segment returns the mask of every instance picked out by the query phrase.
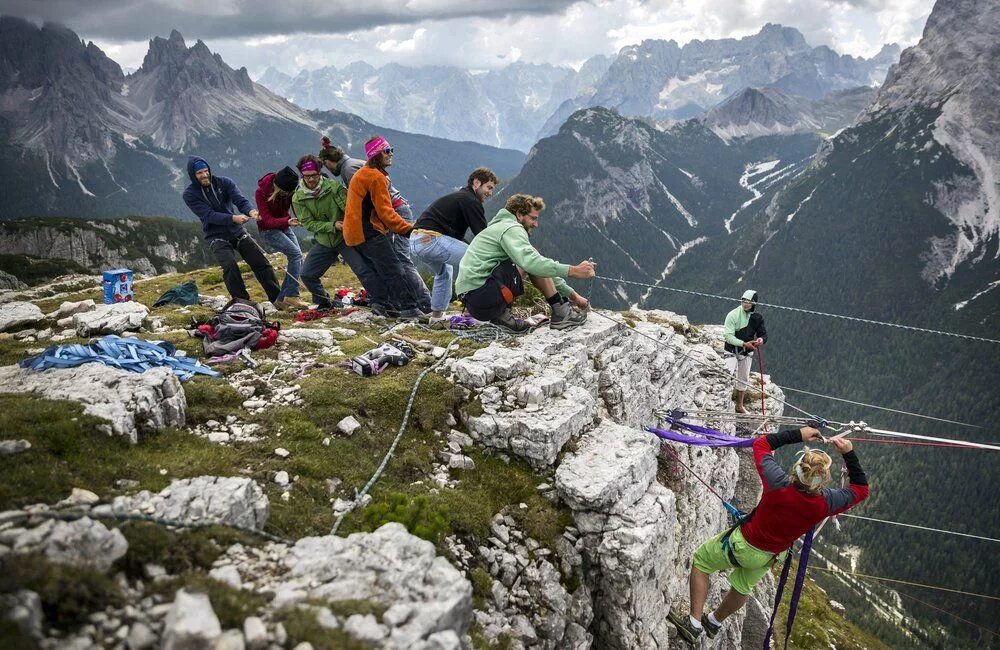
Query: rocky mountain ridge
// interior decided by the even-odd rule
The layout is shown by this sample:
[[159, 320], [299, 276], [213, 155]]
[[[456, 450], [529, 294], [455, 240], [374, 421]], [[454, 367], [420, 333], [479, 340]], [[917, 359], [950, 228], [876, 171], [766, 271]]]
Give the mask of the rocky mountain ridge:
[[773, 87], [790, 94], [816, 100], [832, 92], [862, 86], [880, 86], [890, 65], [896, 61], [900, 49], [896, 44], [886, 45], [872, 60], [838, 54], [826, 46], [810, 47], [797, 29], [768, 23], [756, 34], [739, 39], [695, 40], [681, 47], [675, 41], [651, 40], [623, 48], [597, 84], [594, 93], [569, 100], [550, 118], [540, 132], [541, 136], [554, 134], [572, 113], [582, 108], [600, 106], [616, 110], [623, 115], [661, 120], [687, 119], [705, 112], [744, 88]]
[[747, 88], [726, 100], [698, 119], [724, 140], [796, 133], [820, 133], [829, 136], [853, 123], [860, 113], [868, 107], [875, 95], [875, 90], [868, 87], [832, 92], [816, 101], [789, 94], [775, 88]]

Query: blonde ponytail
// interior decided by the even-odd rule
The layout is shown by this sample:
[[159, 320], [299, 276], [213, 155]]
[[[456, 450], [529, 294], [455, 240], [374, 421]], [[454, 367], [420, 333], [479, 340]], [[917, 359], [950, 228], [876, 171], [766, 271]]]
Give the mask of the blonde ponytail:
[[799, 457], [794, 465], [789, 477], [792, 482], [798, 485], [810, 493], [817, 493], [831, 480], [830, 470], [832, 463], [831, 457], [823, 451], [804, 448], [797, 453]]

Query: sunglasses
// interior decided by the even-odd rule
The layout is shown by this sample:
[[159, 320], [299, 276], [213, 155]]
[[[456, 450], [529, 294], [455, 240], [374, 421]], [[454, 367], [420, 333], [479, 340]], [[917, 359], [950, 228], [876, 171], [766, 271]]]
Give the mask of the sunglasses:
[[388, 154], [393, 154], [394, 150], [392, 147], [387, 147], [381, 151], [381, 153]]

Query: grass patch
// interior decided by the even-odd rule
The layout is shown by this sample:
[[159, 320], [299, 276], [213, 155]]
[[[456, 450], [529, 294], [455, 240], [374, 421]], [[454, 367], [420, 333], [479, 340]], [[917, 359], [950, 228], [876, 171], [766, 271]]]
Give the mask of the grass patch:
[[397, 522], [403, 524], [411, 534], [437, 544], [450, 527], [450, 515], [446, 507], [439, 504], [434, 508], [427, 495], [410, 496], [402, 493], [390, 493], [385, 500], [363, 510], [363, 525], [366, 530], [373, 531], [389, 522]]
[[297, 608], [278, 613], [277, 617], [284, 626], [289, 638], [289, 648], [308, 641], [316, 650], [369, 650], [372, 646], [349, 635], [341, 629], [332, 630], [319, 624], [314, 613], [304, 608]]
[[[838, 650], [880, 650], [888, 647], [875, 637], [853, 624], [831, 608], [827, 597], [814, 581], [807, 578], [800, 599], [791, 637], [788, 646], [794, 648], [838, 648]], [[777, 648], [784, 643], [785, 631], [784, 623], [787, 619], [790, 588], [781, 602], [775, 622], [775, 644]], [[794, 561], [790, 575], [794, 575], [798, 563]], [[776, 578], [778, 570], [774, 571]]]
[[493, 580], [488, 571], [483, 566], [478, 566], [471, 570], [468, 577], [473, 587], [473, 604], [475, 608], [481, 610], [485, 609], [487, 599], [491, 597], [491, 592]]
[[0, 558], [0, 593], [8, 593], [27, 588], [38, 593], [47, 625], [63, 630], [71, 630], [86, 622], [89, 613], [102, 610], [110, 606], [120, 606], [122, 602], [121, 592], [111, 578], [96, 570], [54, 563], [39, 555], [22, 555], [8, 554]]
[[[431, 499], [446, 506], [451, 514], [453, 531], [470, 535], [481, 541], [490, 536], [489, 526], [493, 515], [510, 505], [509, 513], [525, 533], [547, 547], [553, 548], [556, 540], [572, 519], [568, 509], [558, 507], [540, 495], [536, 486], [543, 481], [522, 461], [513, 458], [508, 464], [496, 456], [470, 450], [468, 454], [475, 460], [476, 470], [460, 472], [460, 489], [441, 491]], [[520, 503], [527, 505], [526, 509], [519, 508]]]
[[[157, 491], [166, 486], [171, 479], [208, 475], [232, 476], [241, 461], [237, 450], [212, 444], [186, 432], [167, 430], [140, 440], [139, 444], [133, 446], [122, 436], [108, 437], [96, 429], [102, 420], [84, 414], [81, 405], [74, 402], [45, 400], [25, 395], [0, 395], [0, 429], [7, 437], [28, 439], [33, 448], [24, 453], [0, 459], [0, 508], [8, 509], [41, 502], [50, 503], [68, 496], [73, 487], [86, 488], [105, 498], [117, 495], [113, 483], [119, 478], [139, 481], [141, 488]], [[168, 470], [165, 475], [160, 475], [160, 468]]]
[[220, 527], [175, 531], [148, 522], [126, 522], [119, 529], [130, 544], [126, 555], [118, 561], [118, 565], [132, 578], [144, 578], [143, 566], [150, 563], [162, 566], [171, 574], [180, 574], [199, 569], [209, 570], [216, 559], [231, 545], [237, 542], [248, 546], [257, 543], [255, 539], [226, 527]]
[[205, 377], [196, 377], [184, 383], [184, 389], [187, 402], [186, 421], [188, 427], [203, 423], [211, 419], [224, 422], [227, 415], [237, 415], [241, 412], [244, 399], [230, 384], [217, 378]]

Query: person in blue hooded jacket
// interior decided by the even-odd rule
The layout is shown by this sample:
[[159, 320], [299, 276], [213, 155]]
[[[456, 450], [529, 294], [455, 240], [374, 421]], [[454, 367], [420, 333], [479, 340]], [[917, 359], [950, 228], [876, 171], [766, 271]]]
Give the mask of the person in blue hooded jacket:
[[259, 213], [242, 194], [234, 181], [226, 177], [213, 175], [207, 162], [199, 156], [190, 156], [187, 163], [187, 170], [191, 183], [184, 191], [183, 198], [189, 209], [200, 219], [203, 231], [213, 254], [221, 267], [225, 285], [232, 298], [251, 299], [238, 266], [237, 253], [246, 261], [272, 303], [277, 300], [280, 290], [276, 275], [260, 245], [249, 234], [244, 227], [247, 222], [259, 219]]

